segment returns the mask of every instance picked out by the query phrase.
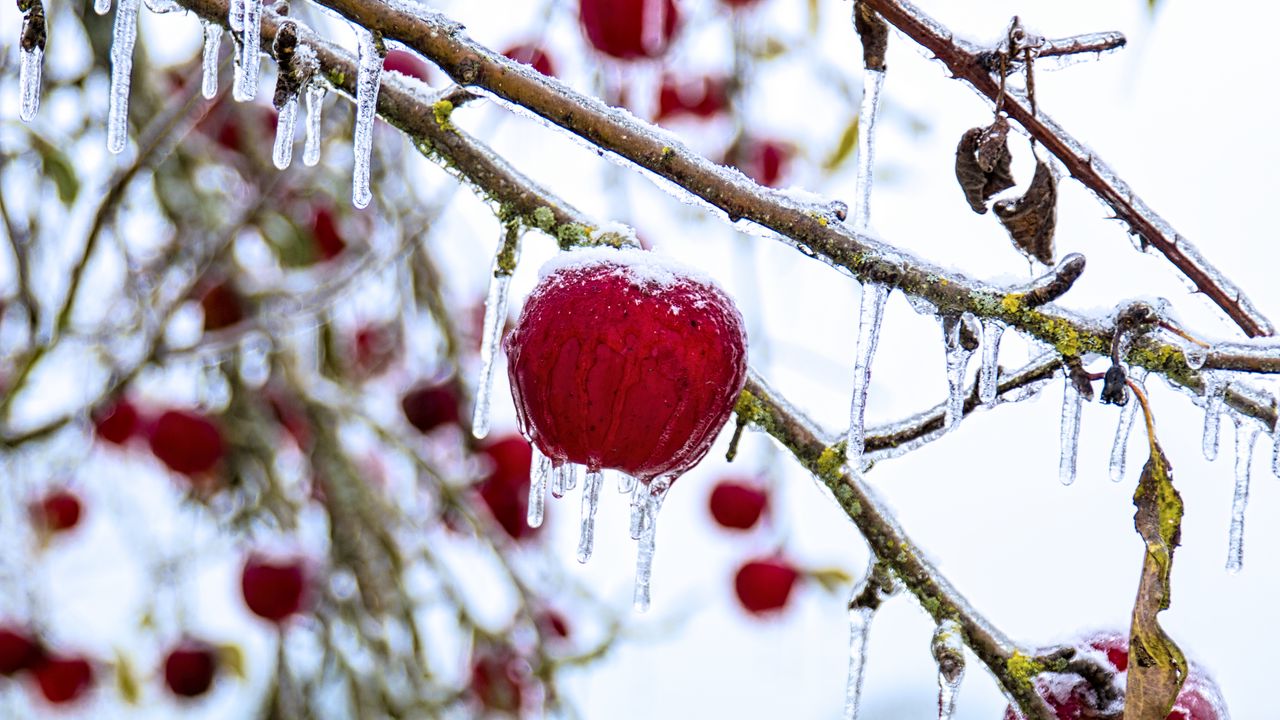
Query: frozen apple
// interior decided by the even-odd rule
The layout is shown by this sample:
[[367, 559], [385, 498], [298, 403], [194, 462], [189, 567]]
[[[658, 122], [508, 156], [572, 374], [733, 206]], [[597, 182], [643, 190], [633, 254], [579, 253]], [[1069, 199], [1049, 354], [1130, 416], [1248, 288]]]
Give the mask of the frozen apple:
[[159, 415], [151, 429], [149, 441], [152, 453], [173, 471], [192, 477], [204, 474], [215, 468], [224, 456], [224, 446], [220, 429], [211, 418], [186, 410], [169, 410]]
[[726, 528], [740, 530], [751, 529], [759, 520], [768, 505], [768, 495], [764, 489], [755, 483], [726, 479], [717, 483], [711, 494], [709, 503], [712, 516], [719, 525]]
[[218, 664], [217, 650], [210, 644], [190, 638], [186, 638], [168, 652], [164, 661], [164, 682], [170, 692], [181, 698], [194, 698], [205, 694], [211, 687], [215, 678]]
[[253, 554], [247, 561], [242, 572], [242, 592], [245, 603], [251, 612], [269, 621], [279, 624], [301, 611], [305, 600], [306, 572], [303, 561], [295, 559], [275, 560]]
[[657, 57], [666, 51], [679, 25], [679, 13], [674, 0], [580, 0], [580, 21], [592, 46], [601, 53], [623, 60], [633, 60]]
[[407, 392], [401, 399], [401, 407], [406, 419], [415, 429], [424, 434], [429, 434], [437, 428], [447, 424], [456, 424], [460, 416], [459, 404], [461, 399], [453, 382], [447, 382], [435, 384], [428, 383], [416, 386]]
[[734, 582], [736, 595], [743, 608], [753, 615], [767, 615], [781, 610], [786, 606], [796, 582], [802, 575], [790, 562], [780, 558], [765, 558], [746, 562], [736, 573]]
[[57, 489], [49, 492], [29, 506], [29, 511], [33, 524], [42, 534], [51, 535], [71, 530], [78, 525], [82, 514], [82, 503], [77, 495], [66, 489]]
[[122, 397], [99, 408], [93, 412], [92, 417], [97, 437], [111, 444], [122, 446], [138, 433], [141, 424], [139, 414], [135, 406], [127, 399]]
[[75, 656], [48, 655], [39, 660], [30, 670], [41, 695], [50, 703], [60, 705], [78, 701], [92, 686], [94, 677], [93, 666], [86, 658]]

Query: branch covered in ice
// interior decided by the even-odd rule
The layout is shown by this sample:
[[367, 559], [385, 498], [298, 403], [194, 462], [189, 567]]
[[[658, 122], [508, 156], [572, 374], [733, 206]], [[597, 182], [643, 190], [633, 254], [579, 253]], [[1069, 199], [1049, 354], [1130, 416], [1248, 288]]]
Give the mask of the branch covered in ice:
[[[1249, 336], [1274, 335], [1270, 321], [1258, 311], [1241, 291], [1199, 254], [1187, 239], [1176, 232], [1168, 222], [1145, 204], [1109, 166], [1041, 111], [1034, 109], [1028, 97], [1015, 88], [1004, 86], [1003, 110], [1063, 163], [1071, 174], [1114, 210], [1116, 217], [1127, 223], [1132, 231], [1163, 254], [1202, 292], [1216, 303]], [[906, 0], [863, 0], [891, 24], [942, 61], [954, 77], [966, 81], [994, 104], [1000, 96], [1003, 85], [989, 68], [990, 52], [959, 39], [938, 22]], [[1106, 33], [1090, 42], [1106, 44], [1115, 44], [1114, 33]], [[1057, 55], [1070, 50], [1074, 44], [1064, 42]]]

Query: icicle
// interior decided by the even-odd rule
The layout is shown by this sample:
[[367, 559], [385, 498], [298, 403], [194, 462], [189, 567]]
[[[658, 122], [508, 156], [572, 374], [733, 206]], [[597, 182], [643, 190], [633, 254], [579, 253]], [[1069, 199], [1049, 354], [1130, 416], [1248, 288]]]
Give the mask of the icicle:
[[111, 0], [95, 0], [94, 5], [94, 10], [97, 15], [105, 15], [111, 11], [112, 4]]
[[1221, 377], [1213, 373], [1203, 373], [1204, 382], [1205, 412], [1204, 428], [1202, 439], [1202, 448], [1205, 458], [1210, 461], [1215, 460], [1218, 454], [1219, 444], [1219, 430], [1222, 401], [1222, 395], [1225, 388]]
[[139, 0], [121, 0], [117, 8], [114, 23], [111, 53], [112, 72], [109, 99], [107, 142], [109, 151], [118, 154], [124, 150], [128, 134], [128, 110], [133, 52], [136, 39]]
[[982, 323], [982, 358], [979, 376], [979, 398], [984, 406], [990, 408], [995, 406], [998, 394], [998, 365], [999, 345], [1005, 326], [992, 319], [984, 319]]
[[643, 508], [640, 525], [639, 541], [634, 596], [634, 606], [637, 611], [644, 612], [650, 607], [650, 581], [652, 561], [655, 549], [656, 523], [658, 513], [671, 482], [669, 478], [659, 478], [646, 485], [639, 486], [643, 491]]
[[[1135, 398], [1131, 398], [1129, 402], [1124, 406], [1120, 410], [1117, 428], [1110, 455], [1109, 468], [1110, 479], [1114, 482], [1121, 482], [1124, 475], [1128, 440], [1134, 420], [1140, 404]], [[1143, 368], [1136, 367], [1129, 370], [1129, 379], [1140, 387], [1148, 372]]]
[[217, 95], [218, 87], [218, 59], [223, 32], [223, 27], [217, 23], [202, 20], [203, 33], [202, 78], [202, 96], [207, 99], [212, 99]]
[[323, 102], [327, 91], [323, 81], [317, 78], [313, 78], [306, 88], [306, 103], [307, 111], [305, 131], [305, 141], [303, 158], [304, 166], [313, 167], [319, 163], [321, 148], [321, 117]]
[[535, 443], [531, 443], [533, 455], [531, 465], [530, 489], [527, 513], [527, 523], [529, 527], [536, 528], [542, 525], [545, 512], [545, 497], [549, 477], [552, 472], [552, 464], [550, 458], [544, 455]]
[[620, 471], [617, 474], [617, 485], [619, 493], [624, 494], [630, 494], [634, 491], [637, 481], [635, 477]]
[[298, 106], [297, 96], [293, 96], [285, 102], [278, 115], [276, 133], [273, 149], [273, 162], [276, 168], [283, 170], [288, 168], [291, 163], [294, 138], [294, 131]]
[[874, 144], [879, 101], [884, 81], [885, 74], [883, 70], [868, 69], [864, 70], [863, 94], [859, 113], [857, 146], [858, 158], [856, 180], [857, 190], [852, 211], [852, 226], [859, 230], [866, 229], [869, 225], [869, 203], [873, 182], [874, 158]]
[[243, 35], [239, 48], [240, 54], [234, 79], [233, 98], [240, 103], [250, 101], [257, 97], [260, 66], [261, 24], [262, 0], [242, 0], [233, 4], [232, 24], [234, 30], [235, 5], [241, 5], [243, 14], [241, 20], [243, 27]]
[[962, 629], [955, 620], [948, 619], [939, 624], [933, 636], [931, 650], [938, 667], [939, 696], [938, 701], [938, 720], [950, 720], [954, 713], [959, 686], [963, 678], [965, 667], [962, 639]]
[[643, 531], [645, 508], [645, 500], [648, 494], [648, 483], [638, 482], [634, 487], [631, 495], [630, 512], [630, 523], [629, 527], [630, 535], [633, 540], [639, 540]]
[[356, 30], [360, 36], [354, 138], [353, 202], [355, 208], [366, 208], [372, 200], [370, 185], [370, 170], [373, 130], [383, 57], [372, 34], [363, 28]]
[[868, 630], [874, 612], [873, 608], [857, 605], [853, 602], [862, 591], [863, 583], [855, 586], [852, 592], [848, 614], [850, 630], [849, 645], [849, 660], [844, 711], [844, 720], [856, 720], [859, 711], [861, 694], [865, 673], [865, 659], [868, 641]]
[[493, 379], [499, 345], [508, 314], [509, 285], [519, 256], [519, 236], [517, 230], [504, 228], [504, 235], [493, 261], [489, 287], [485, 305], [481, 351], [481, 367], [477, 390], [472, 423], [472, 434], [479, 439], [484, 438], [489, 431]]
[[554, 467], [551, 481], [552, 485], [552, 496], [558, 499], [562, 497], [567, 491], [572, 489], [576, 484], [576, 477], [577, 465], [569, 462], [563, 462]]
[[1275, 442], [1273, 446], [1272, 466], [1273, 474], [1280, 478], [1280, 432], [1275, 433]]
[[949, 393], [947, 405], [945, 409], [944, 427], [950, 429], [963, 418], [965, 395], [965, 376], [968, 363], [973, 353], [973, 348], [964, 336], [972, 330], [966, 326], [974, 323], [972, 316], [963, 317], [947, 316], [942, 318], [944, 336]]
[[883, 317], [884, 306], [890, 289], [882, 284], [863, 283], [862, 294], [855, 358], [853, 391], [846, 447], [846, 457], [851, 465], [858, 466], [864, 449], [865, 435], [865, 409], [870, 377], [871, 363], [874, 356]]
[[1083, 398], [1070, 377], [1064, 375], [1064, 396], [1061, 419], [1059, 480], [1065, 485], [1071, 485], [1076, 478], [1078, 445]]
[[600, 491], [603, 481], [603, 472], [596, 470], [589, 470], [586, 474], [583, 488], [580, 525], [580, 535], [577, 558], [579, 563], [585, 563], [590, 559], [594, 544], [594, 527]]
[[29, 50], [20, 48], [20, 79], [21, 97], [20, 118], [25, 122], [31, 121], [35, 116], [38, 110], [40, 98], [43, 49], [36, 47]]
[[1254, 446], [1259, 430], [1254, 424], [1234, 416], [1236, 435], [1235, 482], [1232, 505], [1228, 556], [1226, 568], [1232, 575], [1242, 570], [1243, 558], [1243, 544], [1245, 513], [1249, 497], [1251, 463]]

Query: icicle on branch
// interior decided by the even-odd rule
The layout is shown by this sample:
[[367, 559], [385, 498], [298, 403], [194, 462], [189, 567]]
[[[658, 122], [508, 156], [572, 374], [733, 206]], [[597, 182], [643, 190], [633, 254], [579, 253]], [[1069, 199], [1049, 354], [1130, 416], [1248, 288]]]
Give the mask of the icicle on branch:
[[319, 67], [315, 53], [308, 45], [298, 43], [297, 31], [298, 25], [292, 21], [285, 21], [280, 25], [273, 42], [273, 54], [279, 65], [273, 103], [279, 112], [273, 152], [273, 163], [279, 169], [285, 169], [291, 164], [293, 141], [298, 105], [298, 97], [302, 88], [310, 84]]
[[231, 17], [232, 31], [241, 31], [241, 39], [237, 49], [238, 53], [234, 76], [233, 97], [239, 103], [253, 100], [257, 95], [260, 67], [262, 9], [262, 0], [233, 0]]
[[872, 366], [883, 318], [884, 307], [890, 290], [883, 284], [863, 283], [862, 294], [855, 352], [854, 376], [849, 428], [846, 439], [845, 458], [856, 467], [860, 466], [864, 445], [865, 411]]
[[1240, 572], [1243, 566], [1244, 546], [1245, 514], [1248, 502], [1253, 449], [1260, 429], [1253, 423], [1233, 414], [1236, 435], [1235, 454], [1235, 481], [1231, 513], [1228, 556], [1225, 569], [1234, 574]]
[[853, 24], [862, 42], [864, 63], [863, 90], [858, 119], [856, 192], [850, 221], [853, 227], [860, 230], [869, 228], [870, 214], [870, 200], [874, 179], [874, 152], [880, 97], [885, 77], [888, 28], [883, 21], [859, 1], [853, 4]]
[[365, 208], [371, 202], [370, 169], [374, 123], [383, 61], [386, 51], [380, 35], [361, 28], [356, 29], [359, 40], [359, 52], [356, 94], [356, 115], [354, 133], [353, 203], [356, 208]]
[[120, 0], [115, 14], [111, 52], [111, 62], [112, 66], [107, 129], [107, 145], [110, 152], [118, 154], [124, 150], [128, 135], [128, 112], [133, 54], [136, 41], [137, 23], [140, 0]]
[[18, 10], [23, 13], [23, 21], [19, 39], [20, 66], [19, 71], [20, 93], [20, 119], [25, 122], [33, 120], [39, 108], [43, 59], [47, 38], [47, 30], [45, 12], [41, 0], [18, 0]]
[[212, 99], [217, 95], [218, 87], [218, 58], [224, 31], [222, 25], [206, 20], [201, 21], [203, 36], [202, 63], [202, 96], [207, 99]]
[[931, 652], [938, 668], [939, 695], [938, 700], [938, 720], [949, 720], [954, 715], [959, 687], [964, 675], [965, 661], [963, 650], [962, 629], [953, 619], [947, 619], [937, 625], [931, 643]]
[[518, 262], [520, 249], [520, 228], [513, 223], [503, 227], [503, 236], [494, 258], [485, 305], [482, 340], [480, 355], [481, 363], [480, 375], [478, 379], [472, 424], [472, 435], [481, 440], [489, 434], [493, 380], [502, 332], [507, 321], [510, 282]]
[[863, 581], [853, 587], [848, 606], [848, 614], [850, 627], [849, 640], [849, 658], [844, 709], [844, 720], [857, 720], [860, 707], [861, 694], [864, 680], [870, 624], [875, 612], [886, 598], [897, 591], [896, 585], [888, 567], [881, 563], [874, 563]]

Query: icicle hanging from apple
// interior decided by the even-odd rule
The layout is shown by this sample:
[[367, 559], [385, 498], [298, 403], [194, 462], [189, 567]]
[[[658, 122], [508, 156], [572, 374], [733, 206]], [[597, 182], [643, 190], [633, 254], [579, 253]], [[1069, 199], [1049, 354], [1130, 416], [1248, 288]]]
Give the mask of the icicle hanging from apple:
[[[509, 376], [521, 430], [553, 466], [553, 491], [567, 489], [562, 479], [584, 465], [586, 473], [579, 559], [584, 561], [590, 556], [601, 471], [611, 469], [637, 478], [632, 497], [632, 536], [639, 541], [635, 604], [641, 611], [649, 605], [649, 569], [654, 550], [657, 514], [672, 483], [703, 458], [730, 415], [746, 377], [746, 334], [743, 319], [730, 298], [705, 275], [650, 253], [632, 249], [593, 248], [563, 253], [540, 269], [540, 281], [527, 301], [516, 326], [503, 343], [509, 359]], [[543, 487], [538, 476], [535, 491]]]

